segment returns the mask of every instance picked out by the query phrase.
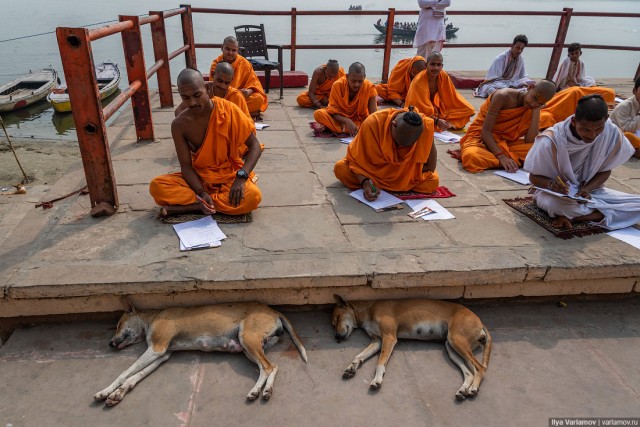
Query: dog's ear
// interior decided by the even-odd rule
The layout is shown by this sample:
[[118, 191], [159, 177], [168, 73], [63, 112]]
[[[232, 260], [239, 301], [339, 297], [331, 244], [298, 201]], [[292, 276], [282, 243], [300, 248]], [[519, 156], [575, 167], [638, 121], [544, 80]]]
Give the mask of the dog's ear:
[[129, 314], [135, 314], [136, 312], [135, 306], [133, 304], [129, 298], [125, 297], [122, 298], [122, 299], [124, 306], [125, 312], [127, 312]]
[[337, 307], [342, 308], [342, 307], [346, 307], [348, 304], [346, 300], [345, 300], [340, 296], [336, 294], [333, 294], [334, 298], [336, 301]]

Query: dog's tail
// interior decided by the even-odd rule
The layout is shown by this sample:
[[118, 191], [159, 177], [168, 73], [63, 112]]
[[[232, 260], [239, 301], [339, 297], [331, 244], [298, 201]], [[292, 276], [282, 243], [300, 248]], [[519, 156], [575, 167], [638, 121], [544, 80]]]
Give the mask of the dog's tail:
[[482, 331], [484, 336], [483, 351], [483, 359], [482, 364], [485, 369], [489, 368], [488, 367], [492, 346], [492, 338], [487, 328], [483, 324]]
[[303, 345], [299, 337], [293, 328], [288, 318], [281, 313], [277, 313], [284, 327], [287, 331], [291, 337], [294, 343], [299, 351], [302, 358], [308, 364], [308, 360], [305, 347]]

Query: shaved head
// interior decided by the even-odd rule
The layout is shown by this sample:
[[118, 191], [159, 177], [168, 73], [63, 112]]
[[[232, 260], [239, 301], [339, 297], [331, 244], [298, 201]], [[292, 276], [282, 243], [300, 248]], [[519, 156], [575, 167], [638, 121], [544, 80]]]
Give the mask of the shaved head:
[[533, 89], [539, 97], [538, 98], [538, 102], [545, 103], [551, 99], [556, 93], [556, 87], [555, 83], [547, 79], [543, 79], [536, 84]]
[[355, 62], [350, 65], [348, 72], [350, 74], [359, 74], [364, 75], [366, 74], [364, 65], [359, 62]]
[[219, 62], [216, 66], [214, 72], [215, 75], [222, 75], [233, 78], [234, 74], [234, 70], [232, 65], [226, 62]]
[[326, 65], [328, 69], [329, 69], [336, 72], [336, 74], [339, 69], [339, 64], [337, 60], [329, 59]]
[[237, 39], [233, 36], [227, 36], [223, 41], [223, 45], [225, 44], [232, 43], [237, 45], [238, 44]]
[[422, 134], [424, 128], [422, 118], [421, 116], [413, 111], [413, 107], [409, 107], [410, 111], [397, 114], [393, 120], [391, 132], [392, 134], [392, 138], [399, 146], [408, 147], [416, 143]]
[[417, 60], [412, 64], [412, 68], [411, 73], [413, 77], [422, 71], [426, 70], [427, 66], [427, 62], [424, 60]]
[[443, 57], [441, 53], [439, 52], [431, 52], [433, 53], [429, 54], [426, 60], [427, 65], [430, 61], [431, 63], [433, 59], [439, 59], [440, 62], [443, 62]]
[[204, 87], [204, 80], [202, 75], [199, 71], [190, 68], [186, 68], [180, 72], [177, 78], [177, 84], [178, 88], [185, 85], [192, 84], [196, 86], [201, 83]]

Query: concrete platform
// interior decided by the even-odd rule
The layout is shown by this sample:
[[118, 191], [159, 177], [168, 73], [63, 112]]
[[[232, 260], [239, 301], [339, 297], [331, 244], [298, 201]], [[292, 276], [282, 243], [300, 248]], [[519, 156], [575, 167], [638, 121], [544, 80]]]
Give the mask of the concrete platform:
[[[287, 89], [282, 101], [274, 91], [263, 121], [271, 126], [257, 135], [266, 148], [256, 168], [264, 200], [250, 224], [221, 225], [228, 238], [219, 249], [180, 253], [174, 230], [156, 219], [158, 210], [147, 191], [148, 182], [156, 175], [179, 170], [170, 133], [173, 110], [159, 108], [156, 96], [153, 118], [158, 141], [136, 144], [131, 111], [128, 106], [108, 129], [121, 207], [117, 215], [107, 218], [90, 218], [88, 196], [73, 196], [44, 211], [32, 207], [36, 201], [60, 196], [83, 186], [84, 174], [79, 163], [51, 188], [30, 188], [27, 196], [3, 197], [0, 201], [0, 285], [4, 293], [0, 303], [0, 317], [117, 311], [121, 308], [120, 297], [129, 294], [141, 308], [240, 300], [258, 300], [272, 304], [328, 304], [337, 290], [353, 298], [407, 297], [418, 296], [452, 299], [464, 299], [586, 294], [630, 294], [640, 292], [640, 251], [605, 234], [562, 241], [504, 204], [502, 199], [526, 195], [526, 188], [489, 173], [469, 174], [445, 151], [458, 145], [437, 144], [440, 181], [458, 196], [438, 201], [456, 216], [455, 220], [426, 222], [409, 219], [407, 210], [378, 213], [354, 201], [332, 174], [333, 163], [344, 156], [347, 148], [337, 140], [313, 138], [309, 125], [314, 111], [298, 108], [295, 99], [301, 89]], [[634, 158], [615, 171], [607, 185], [631, 193], [640, 193], [640, 163]], [[630, 81], [603, 81], [624, 96], [631, 93]], [[471, 97], [471, 90], [461, 90], [478, 107], [482, 100]]]
[[472, 308], [489, 328], [493, 338], [493, 349], [488, 371], [477, 398], [457, 402], [453, 395], [462, 383], [462, 375], [449, 359], [442, 344], [400, 340], [388, 364], [383, 386], [378, 392], [370, 392], [368, 385], [375, 373], [375, 358], [366, 362], [352, 380], [342, 380], [341, 373], [370, 340], [358, 329], [347, 342], [337, 343], [333, 338], [329, 310], [287, 313], [307, 349], [309, 364], [304, 364], [287, 335], [266, 354], [279, 368], [270, 402], [246, 402], [245, 397], [259, 375], [256, 366], [241, 354], [177, 352], [126, 396], [120, 404], [112, 409], [93, 401], [93, 395], [108, 385], [146, 349], [142, 343], [117, 352], [107, 346], [117, 320], [108, 321], [41, 325], [16, 331], [0, 352], [0, 425], [27, 426], [220, 426], [370, 426], [549, 426], [549, 417], [639, 417], [640, 385], [637, 350], [640, 345], [640, 302], [639, 298], [606, 302], [571, 302], [562, 309], [553, 304], [474, 304]]

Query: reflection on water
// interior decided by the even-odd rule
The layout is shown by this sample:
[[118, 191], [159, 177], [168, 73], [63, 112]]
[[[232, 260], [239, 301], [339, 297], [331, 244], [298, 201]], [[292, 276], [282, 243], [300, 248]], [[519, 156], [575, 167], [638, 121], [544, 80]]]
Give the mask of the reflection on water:
[[[413, 36], [408, 37], [402, 36], [398, 36], [392, 35], [392, 42], [395, 44], [403, 44], [412, 45], [413, 43]], [[384, 44], [385, 42], [385, 38], [386, 36], [382, 34], [378, 34], [374, 36], [374, 44]]]

